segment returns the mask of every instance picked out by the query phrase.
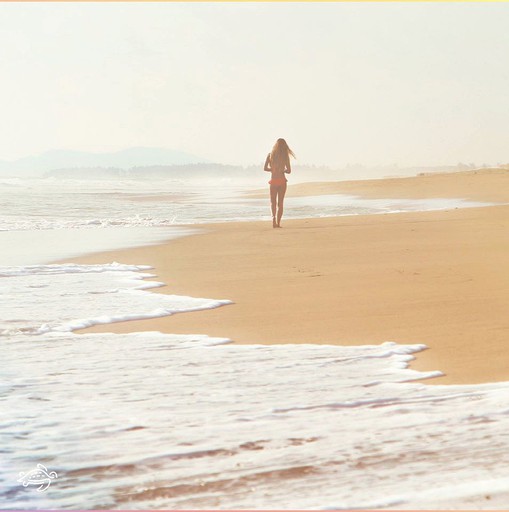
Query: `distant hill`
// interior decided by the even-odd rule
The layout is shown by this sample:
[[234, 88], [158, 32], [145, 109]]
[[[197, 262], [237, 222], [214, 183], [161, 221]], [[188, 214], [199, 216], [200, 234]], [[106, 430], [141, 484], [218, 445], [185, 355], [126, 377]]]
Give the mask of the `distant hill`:
[[53, 150], [12, 161], [0, 160], [0, 176], [10, 176], [19, 177], [40, 176], [54, 169], [92, 168], [101, 167], [108, 168], [112, 167], [126, 169], [137, 166], [168, 165], [182, 165], [196, 163], [209, 163], [206, 159], [184, 152], [162, 148], [140, 147], [135, 147], [113, 152], [105, 152], [101, 153], [66, 150]]
[[[263, 160], [255, 165], [239, 166], [214, 163], [195, 155], [170, 149], [152, 147], [132, 147], [121, 151], [100, 153], [63, 150], [54, 150], [8, 162], [0, 160], [0, 177], [46, 177], [78, 179], [116, 179], [120, 178], [175, 179], [179, 180], [217, 178], [232, 180], [258, 180], [263, 173]], [[396, 165], [378, 166], [365, 166], [361, 164], [350, 164], [341, 168], [318, 165], [303, 165], [296, 162], [292, 165], [294, 172], [291, 177], [290, 182], [305, 181], [349, 180], [407, 176], [440, 172], [455, 172], [477, 169], [477, 165], [460, 163], [454, 166], [428, 166], [400, 167]], [[498, 167], [507, 167], [499, 163]]]

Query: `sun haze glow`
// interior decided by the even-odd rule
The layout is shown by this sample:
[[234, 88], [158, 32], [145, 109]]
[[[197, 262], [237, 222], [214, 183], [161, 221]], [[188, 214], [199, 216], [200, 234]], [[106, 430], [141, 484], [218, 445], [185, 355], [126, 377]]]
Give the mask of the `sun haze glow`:
[[509, 72], [506, 59], [509, 52], [509, 4], [477, 3], [329, 3], [125, 3], [3, 3], [0, 7], [1, 130], [0, 159], [12, 159], [56, 148], [106, 152], [133, 146], [160, 146], [190, 152], [212, 161], [246, 164], [262, 161], [276, 137], [286, 137], [301, 162], [334, 165], [358, 162], [368, 164], [435, 165], [462, 162], [508, 162]]

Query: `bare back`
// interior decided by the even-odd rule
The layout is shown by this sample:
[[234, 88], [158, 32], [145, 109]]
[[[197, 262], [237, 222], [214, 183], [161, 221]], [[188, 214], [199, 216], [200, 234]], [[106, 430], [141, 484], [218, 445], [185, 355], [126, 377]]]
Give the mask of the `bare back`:
[[270, 170], [272, 179], [285, 179], [285, 173], [291, 173], [290, 160], [288, 155], [285, 160], [281, 161], [281, 160], [273, 162], [270, 153], [267, 157], [265, 169]]

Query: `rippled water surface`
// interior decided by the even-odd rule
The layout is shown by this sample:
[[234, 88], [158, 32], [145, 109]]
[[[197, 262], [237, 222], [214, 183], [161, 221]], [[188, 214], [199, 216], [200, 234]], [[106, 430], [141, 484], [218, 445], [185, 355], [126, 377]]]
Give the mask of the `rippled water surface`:
[[[176, 336], [147, 333], [128, 335], [75, 335], [51, 333], [41, 336], [37, 346], [32, 340], [14, 337], [8, 342], [7, 368], [13, 368], [3, 391], [5, 405], [12, 412], [0, 431], [5, 461], [2, 470], [2, 495], [18, 506], [36, 506], [56, 508], [274, 508], [423, 506], [436, 504], [437, 496], [455, 501], [473, 495], [479, 500], [479, 489], [488, 485], [489, 493], [499, 493], [509, 481], [502, 468], [509, 464], [507, 427], [509, 388], [507, 384], [476, 386], [432, 386], [405, 382], [418, 376], [403, 366], [421, 346], [404, 346], [386, 343], [379, 346], [345, 347], [307, 345], [289, 346], [249, 346], [219, 345], [223, 341], [199, 336]], [[21, 487], [15, 480], [18, 472], [32, 468], [39, 461], [60, 475], [45, 494]]]
[[[21, 180], [22, 179], [0, 179], [0, 231], [17, 230], [115, 228], [166, 227], [184, 224], [193, 224], [239, 220], [270, 219], [270, 208], [268, 197], [264, 199], [245, 198], [242, 193], [261, 186], [262, 182], [241, 185], [228, 181], [222, 181], [206, 183], [198, 182], [133, 180], [117, 181], [88, 181], [45, 179]], [[398, 212], [403, 211], [430, 210], [474, 206], [484, 204], [458, 199], [405, 200], [401, 199], [365, 199], [344, 195], [301, 197], [290, 198], [290, 192], [285, 204], [285, 218], [296, 218]]]

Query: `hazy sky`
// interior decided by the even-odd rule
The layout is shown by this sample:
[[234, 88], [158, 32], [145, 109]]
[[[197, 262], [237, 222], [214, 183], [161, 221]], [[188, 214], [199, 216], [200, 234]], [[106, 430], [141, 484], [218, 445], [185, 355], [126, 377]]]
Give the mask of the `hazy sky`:
[[299, 162], [335, 165], [358, 162], [369, 164], [445, 164], [462, 162], [509, 162], [509, 3], [248, 3], [0, 3], [0, 159], [12, 159], [56, 148], [107, 152], [133, 146], [159, 146], [187, 151], [217, 162], [247, 164], [261, 161], [277, 137], [285, 137], [296, 153]]

